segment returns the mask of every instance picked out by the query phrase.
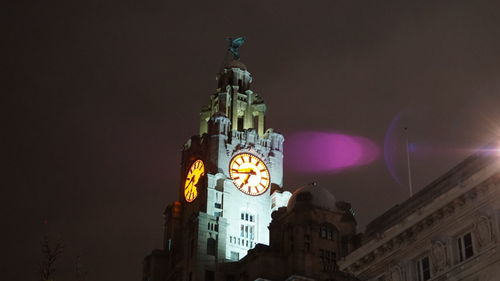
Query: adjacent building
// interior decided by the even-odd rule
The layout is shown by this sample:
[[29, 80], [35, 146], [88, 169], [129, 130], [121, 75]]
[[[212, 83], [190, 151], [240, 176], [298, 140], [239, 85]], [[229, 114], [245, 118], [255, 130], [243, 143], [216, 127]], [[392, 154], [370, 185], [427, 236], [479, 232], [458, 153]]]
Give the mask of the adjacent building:
[[487, 149], [478, 152], [467, 159], [404, 202], [395, 206], [368, 224], [362, 238], [362, 245], [339, 262], [339, 269], [350, 273], [362, 280], [373, 281], [413, 281], [442, 280], [493, 281], [500, 280], [500, 249], [499, 245], [500, 201], [500, 155]]
[[252, 77], [240, 59], [229, 54], [217, 77], [217, 88], [200, 114], [199, 134], [192, 136], [184, 145], [181, 156], [179, 194], [178, 200], [168, 205], [164, 213], [165, 219], [163, 248], [154, 251], [145, 258], [143, 265], [143, 281], [249, 281], [257, 280], [402, 281], [452, 280], [479, 281], [500, 280], [500, 252], [498, 239], [500, 218], [500, 166], [497, 155], [487, 152], [478, 152], [404, 202], [395, 206], [371, 222], [363, 233], [358, 233], [354, 214], [349, 203], [337, 199], [326, 189], [313, 183], [299, 188], [292, 194], [283, 188], [284, 136], [265, 125], [266, 106], [261, 96], [251, 89]]

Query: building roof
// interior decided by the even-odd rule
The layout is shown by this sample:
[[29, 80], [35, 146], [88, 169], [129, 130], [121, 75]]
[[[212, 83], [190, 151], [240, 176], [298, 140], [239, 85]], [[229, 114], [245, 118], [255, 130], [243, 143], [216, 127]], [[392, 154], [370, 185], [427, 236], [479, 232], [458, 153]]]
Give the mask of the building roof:
[[370, 222], [365, 229], [364, 240], [368, 240], [379, 233], [382, 233], [408, 216], [432, 201], [434, 199], [455, 187], [473, 174], [498, 160], [498, 156], [493, 153], [481, 151], [469, 157], [446, 173], [403, 202], [394, 206]]
[[300, 205], [301, 201], [302, 202], [310, 204], [320, 208], [325, 209], [332, 211], [337, 211], [338, 209], [336, 205], [336, 199], [332, 193], [325, 188], [314, 184], [312, 184], [301, 187], [294, 192], [288, 202], [287, 211], [293, 210], [298, 201]]

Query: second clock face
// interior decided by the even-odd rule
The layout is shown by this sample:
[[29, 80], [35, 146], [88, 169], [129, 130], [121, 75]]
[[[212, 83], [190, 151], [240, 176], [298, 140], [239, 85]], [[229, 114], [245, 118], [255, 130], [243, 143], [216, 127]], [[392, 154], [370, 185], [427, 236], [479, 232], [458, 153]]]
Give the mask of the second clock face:
[[185, 181], [184, 191], [184, 195], [187, 202], [193, 202], [196, 198], [198, 194], [198, 189], [199, 185], [198, 183], [200, 179], [204, 174], [205, 173], [204, 168], [204, 164], [202, 160], [196, 160], [190, 167], [187, 174]]
[[250, 195], [260, 195], [266, 191], [270, 184], [270, 176], [268, 168], [262, 160], [256, 156], [248, 153], [243, 153], [235, 156], [232, 159], [229, 166], [229, 174], [236, 187], [243, 192]]

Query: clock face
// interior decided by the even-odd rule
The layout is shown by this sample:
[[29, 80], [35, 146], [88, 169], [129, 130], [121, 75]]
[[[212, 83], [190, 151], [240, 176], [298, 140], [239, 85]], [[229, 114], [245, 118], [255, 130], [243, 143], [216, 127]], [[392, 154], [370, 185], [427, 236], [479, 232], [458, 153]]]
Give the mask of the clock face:
[[260, 195], [266, 191], [270, 184], [270, 176], [269, 171], [264, 162], [256, 156], [248, 153], [242, 153], [233, 157], [230, 163], [229, 170], [230, 176], [236, 187], [246, 194], [253, 195]]
[[205, 173], [204, 164], [202, 160], [196, 160], [190, 167], [187, 174], [185, 182], [184, 191], [185, 200], [188, 202], [193, 202], [196, 198], [198, 194], [198, 183], [200, 179]]

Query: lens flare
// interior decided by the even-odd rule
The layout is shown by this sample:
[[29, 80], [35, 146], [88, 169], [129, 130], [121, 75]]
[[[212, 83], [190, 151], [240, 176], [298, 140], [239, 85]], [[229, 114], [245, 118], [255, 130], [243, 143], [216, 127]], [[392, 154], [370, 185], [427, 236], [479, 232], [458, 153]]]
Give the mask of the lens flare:
[[477, 151], [483, 153], [487, 155], [496, 155], [500, 157], [500, 142], [499, 144], [493, 143], [480, 148], [475, 151]]
[[375, 143], [365, 138], [357, 136], [351, 136], [343, 134], [322, 132], [298, 132], [287, 137], [286, 152], [288, 162], [293, 170], [311, 172], [334, 172], [348, 168], [357, 167], [371, 163], [379, 157], [379, 148]]
[[390, 124], [385, 135], [384, 140], [384, 159], [386, 163], [386, 166], [392, 178], [401, 186], [401, 181], [396, 170], [394, 166], [394, 159], [396, 154], [395, 151], [396, 146], [396, 142], [394, 138], [394, 132], [399, 124], [398, 124], [401, 117], [401, 112], [399, 112], [393, 119]]

